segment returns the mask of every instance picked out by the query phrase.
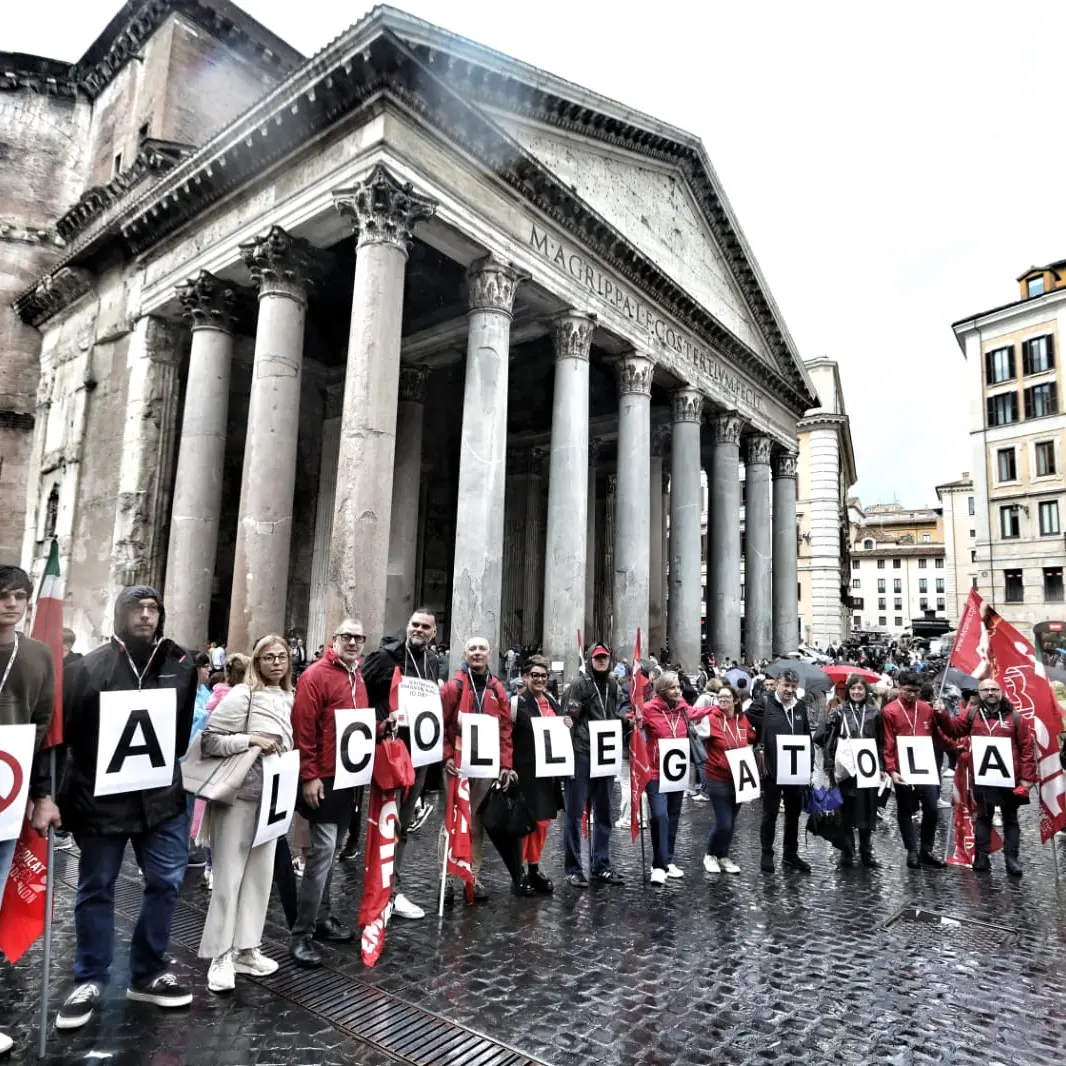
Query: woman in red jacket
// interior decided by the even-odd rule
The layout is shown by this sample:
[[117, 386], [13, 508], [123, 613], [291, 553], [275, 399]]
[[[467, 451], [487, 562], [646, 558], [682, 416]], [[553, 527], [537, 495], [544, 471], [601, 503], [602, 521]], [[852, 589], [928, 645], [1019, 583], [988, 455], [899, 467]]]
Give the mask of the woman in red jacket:
[[754, 745], [755, 733], [746, 716], [740, 709], [740, 700], [732, 686], [722, 685], [717, 695], [717, 707], [712, 707], [709, 721], [710, 733], [704, 740], [707, 757], [705, 768], [706, 789], [714, 809], [714, 825], [709, 836], [703, 864], [706, 873], [739, 873], [739, 867], [728, 857], [739, 805], [736, 801], [733, 779], [726, 751]]
[[669, 878], [682, 878], [685, 874], [673, 862], [674, 852], [684, 791], [659, 793], [659, 740], [664, 739], [688, 739], [688, 722], [710, 715], [712, 708], [693, 709], [682, 699], [680, 681], [677, 672], [668, 671], [661, 674], [654, 683], [655, 697], [644, 705], [644, 725], [648, 741], [648, 751], [651, 774], [646, 790], [649, 802], [653, 853], [653, 867], [650, 878], [652, 884], [661, 885]]

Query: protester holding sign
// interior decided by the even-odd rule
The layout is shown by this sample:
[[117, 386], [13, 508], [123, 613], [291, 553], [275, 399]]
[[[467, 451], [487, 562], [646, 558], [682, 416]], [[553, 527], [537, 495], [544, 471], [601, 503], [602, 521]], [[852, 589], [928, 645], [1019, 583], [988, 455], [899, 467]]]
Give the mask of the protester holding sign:
[[[739, 867], [729, 856], [735, 822], [739, 807], [733, 772], [727, 752], [748, 749], [755, 743], [755, 732], [747, 717], [740, 709], [737, 693], [730, 685], [721, 684], [716, 695], [717, 704], [711, 707], [708, 718], [709, 734], [704, 738], [706, 789], [714, 811], [714, 824], [708, 838], [706, 854], [703, 861], [705, 873], [739, 873]], [[749, 768], [748, 772], [757, 787], [757, 780]]]
[[[810, 775], [810, 729], [807, 704], [797, 697], [798, 674], [787, 668], [779, 675], [776, 691], [767, 693], [761, 707], [754, 703], [749, 707], [748, 716], [758, 739], [764, 771], [764, 790], [760, 832], [762, 849], [761, 868], [764, 872], [774, 872], [773, 848], [778, 815], [783, 800], [785, 813], [783, 864], [805, 873], [811, 873], [811, 866], [798, 855], [798, 824]], [[807, 782], [784, 783], [782, 778], [794, 778], [792, 762], [801, 764], [804, 750], [806, 754]], [[779, 749], [786, 752], [785, 761], [779, 760]]]
[[860, 859], [864, 867], [879, 868], [872, 846], [872, 834], [876, 826], [878, 788], [860, 787], [861, 770], [857, 763], [858, 749], [853, 741], [874, 741], [879, 769], [883, 764], [883, 734], [881, 712], [874, 699], [868, 683], [860, 675], [854, 674], [846, 680], [844, 700], [831, 709], [813, 739], [824, 749], [826, 770], [840, 791], [843, 801], [841, 808], [842, 833], [837, 844], [841, 852], [840, 861], [842, 866], [853, 866], [855, 861], [855, 831], [858, 830]]
[[984, 678], [979, 681], [978, 705], [951, 719], [937, 704], [937, 716], [945, 731], [957, 737], [970, 737], [974, 778], [973, 793], [977, 808], [974, 823], [975, 851], [973, 870], [985, 872], [991, 869], [989, 857], [994, 810], [998, 807], [1002, 816], [1004, 864], [1008, 875], [1021, 878], [1023, 872], [1019, 859], [1020, 833], [1017, 808], [1028, 801], [1028, 794], [1039, 779], [1032, 728], [1003, 695], [999, 683], [990, 678]]
[[[232, 805], [209, 802], [200, 833], [210, 841], [213, 863], [213, 889], [198, 956], [211, 960], [207, 980], [210, 992], [232, 992], [236, 974], [264, 977], [276, 971], [279, 965], [260, 950], [273, 876], [276, 839], [254, 844], [264, 792], [264, 766], [260, 757], [250, 767]], [[255, 748], [267, 756], [293, 749], [292, 709], [293, 705], [292, 672], [289, 649], [283, 638], [275, 634], [261, 638], [254, 647], [246, 682], [234, 686], [213, 711], [201, 739], [203, 754], [217, 759], [232, 758]]]
[[[437, 656], [430, 648], [437, 631], [435, 614], [427, 608], [419, 607], [411, 615], [407, 624], [405, 639], [393, 636], [383, 637], [378, 649], [367, 654], [361, 668], [370, 703], [375, 709], [379, 723], [385, 721], [393, 712], [391, 696], [395, 684], [409, 678], [431, 683], [435, 692], [440, 663]], [[416, 815], [416, 808], [425, 787], [429, 765], [414, 761], [416, 775], [414, 785], [404, 793], [399, 810], [399, 837], [394, 860], [392, 912], [399, 917], [416, 920], [425, 917], [425, 910], [408, 899], [402, 888], [402, 868], [408, 837]], [[411, 722], [406, 719], [405, 693], [398, 690], [396, 698], [398, 715], [403, 713], [403, 721], [397, 720], [397, 735], [411, 753]]]
[[[64, 738], [68, 756], [58, 799], [64, 826], [71, 831], [81, 852], [75, 908], [76, 948], [73, 985], [56, 1018], [57, 1029], [77, 1029], [90, 1020], [109, 976], [114, 944], [114, 888], [128, 840], [144, 875], [144, 899], [130, 945], [128, 999], [168, 1008], [188, 1006], [193, 997], [167, 969], [166, 950], [174, 911], [186, 869], [188, 849], [188, 818], [178, 759], [188, 748], [196, 697], [197, 673], [188, 653], [163, 636], [165, 613], [160, 593], [147, 586], [125, 588], [117, 597], [111, 641], [72, 665], [64, 674]], [[144, 788], [139, 782], [162, 779], [170, 783]]]
[[[934, 735], [946, 749], [952, 747], [952, 742], [941, 729], [950, 719], [946, 714], [937, 715], [928, 703], [919, 699], [921, 680], [917, 673], [907, 670], [898, 675], [899, 697], [882, 708], [884, 766], [895, 785], [898, 826], [907, 851], [907, 866], [914, 869], [923, 866], [943, 869], [947, 864], [933, 851], [937, 826], [937, 802], [939, 795], [939, 778], [935, 763]], [[920, 852], [916, 844], [913, 816], [920, 807], [922, 812], [920, 831]], [[903, 738], [928, 738], [921, 746], [900, 743]]]
[[[537, 824], [533, 832], [523, 838], [521, 859], [526, 865], [526, 872], [514, 888], [519, 895], [550, 894], [554, 891], [554, 883], [542, 874], [539, 866], [549, 826], [564, 805], [560, 778], [556, 776], [538, 776], [533, 721], [542, 717], [554, 717], [562, 713], [559, 703], [547, 691], [549, 662], [541, 655], [532, 655], [523, 666], [525, 689], [512, 699], [514, 768], [518, 776], [518, 784], [529, 812]], [[571, 724], [570, 719], [564, 719], [567, 726]]]

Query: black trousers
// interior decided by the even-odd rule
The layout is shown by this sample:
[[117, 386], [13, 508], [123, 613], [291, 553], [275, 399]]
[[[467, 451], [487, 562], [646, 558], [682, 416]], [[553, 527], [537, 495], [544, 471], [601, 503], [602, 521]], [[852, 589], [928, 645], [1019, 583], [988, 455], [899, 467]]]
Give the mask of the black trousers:
[[988, 855], [991, 841], [992, 819], [995, 807], [999, 807], [1002, 815], [1003, 825], [1004, 855], [1016, 859], [1019, 853], [1020, 833], [1018, 818], [1019, 799], [1009, 788], [974, 787], [974, 795], [977, 806], [977, 812], [974, 824], [976, 852]]
[[776, 825], [781, 799], [784, 798], [784, 856], [796, 855], [798, 851], [798, 825], [803, 806], [805, 789], [801, 786], [779, 786], [774, 782], [764, 779], [762, 799], [762, 817], [760, 831], [762, 851], [772, 853], [775, 837]]
[[895, 784], [898, 826], [907, 852], [919, 850], [916, 844], [916, 838], [913, 816], [920, 808], [922, 812], [920, 838], [921, 851], [933, 851], [937, 826], [937, 811], [938, 789], [934, 786], [911, 786]]

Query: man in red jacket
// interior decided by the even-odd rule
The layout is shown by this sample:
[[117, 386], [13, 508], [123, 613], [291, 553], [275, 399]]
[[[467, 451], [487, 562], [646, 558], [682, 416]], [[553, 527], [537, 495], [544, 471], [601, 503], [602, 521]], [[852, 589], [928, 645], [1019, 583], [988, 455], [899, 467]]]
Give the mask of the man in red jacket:
[[[937, 824], [937, 802], [939, 794], [937, 785], [913, 786], [905, 784], [900, 774], [897, 736], [930, 736], [946, 748], [954, 747], [937, 723], [946, 719], [947, 715], [938, 715], [929, 704], [919, 699], [921, 680], [914, 671], [904, 671], [898, 676], [899, 698], [886, 705], [882, 710], [885, 768], [895, 785], [898, 826], [907, 851], [907, 866], [911, 868], [922, 866], [945, 869], [946, 863], [933, 852]], [[913, 817], [920, 805], [922, 814], [919, 851], [916, 845]]]
[[[491, 714], [499, 721], [501, 773], [498, 780], [504, 791], [518, 780], [513, 770], [512, 723], [509, 700], [502, 684], [488, 669], [491, 648], [485, 638], [475, 637], [466, 641], [464, 662], [451, 680], [445, 684], [441, 692], [444, 727], [443, 752], [445, 773], [457, 777], [460, 771], [455, 761], [455, 749], [459, 733], [459, 712]], [[478, 879], [483, 855], [483, 829], [478, 811], [494, 782], [488, 779], [471, 779], [470, 784], [472, 867], [475, 878], [475, 901], [484, 902], [489, 896]]]
[[341, 621], [325, 654], [304, 671], [298, 683], [292, 713], [294, 745], [300, 752], [300, 793], [296, 807], [310, 824], [311, 848], [305, 866], [290, 943], [290, 955], [299, 965], [311, 968], [320, 966], [323, 959], [313, 943], [314, 938], [342, 943], [351, 940], [354, 932], [331, 914], [330, 884], [340, 825], [349, 825], [355, 789], [333, 789], [336, 753], [335, 710], [370, 706], [358, 663], [366, 640], [363, 625], [353, 618]]

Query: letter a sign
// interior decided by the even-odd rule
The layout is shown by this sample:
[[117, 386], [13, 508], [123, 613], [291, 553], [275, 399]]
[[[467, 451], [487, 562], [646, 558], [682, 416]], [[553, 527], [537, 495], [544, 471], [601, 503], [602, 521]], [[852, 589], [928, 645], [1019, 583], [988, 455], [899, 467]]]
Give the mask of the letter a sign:
[[176, 758], [176, 690], [169, 689], [102, 691], [99, 697], [99, 719], [95, 795], [102, 796], [161, 788], [173, 783]]
[[1011, 738], [998, 736], [987, 737], [973, 736], [971, 740], [974, 770], [974, 785], [981, 787], [1000, 787], [1013, 789], [1016, 785], [1014, 767], [1013, 747]]
[[688, 785], [690, 742], [687, 738], [659, 739], [659, 791], [663, 793], [683, 791]]
[[736, 803], [746, 803], [758, 798], [761, 793], [760, 777], [755, 753], [751, 745], [740, 748], [727, 749], [725, 753], [733, 779]]

